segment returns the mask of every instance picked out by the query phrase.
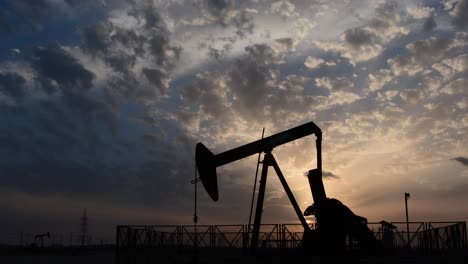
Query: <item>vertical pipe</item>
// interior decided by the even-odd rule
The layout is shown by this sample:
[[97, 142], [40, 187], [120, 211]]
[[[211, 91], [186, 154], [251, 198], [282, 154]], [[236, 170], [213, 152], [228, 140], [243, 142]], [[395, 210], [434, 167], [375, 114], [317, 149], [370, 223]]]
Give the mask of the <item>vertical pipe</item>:
[[326, 199], [326, 195], [322, 179], [322, 148], [321, 144], [322, 138], [322, 133], [317, 131], [316, 135], [317, 139], [316, 140], [317, 164], [317, 169], [310, 170], [307, 176], [308, 176], [309, 183], [313, 198], [314, 202], [315, 203], [319, 203], [325, 199]]
[[320, 176], [321, 178], [322, 174], [322, 147], [321, 149], [322, 133], [320, 132], [316, 132], [316, 141], [317, 159], [317, 169], [319, 170]]
[[410, 194], [405, 192], [405, 203], [406, 217], [407, 233], [407, 245], [409, 249], [411, 245], [410, 244], [410, 238], [409, 227], [408, 212], [408, 208], [407, 201], [410, 195]]

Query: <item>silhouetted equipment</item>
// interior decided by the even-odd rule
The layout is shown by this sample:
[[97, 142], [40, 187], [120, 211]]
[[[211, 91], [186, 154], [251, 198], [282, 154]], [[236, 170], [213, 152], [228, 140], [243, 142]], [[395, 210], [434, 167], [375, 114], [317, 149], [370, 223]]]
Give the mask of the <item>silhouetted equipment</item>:
[[40, 242], [40, 247], [43, 247], [44, 245], [44, 240], [43, 242], [44, 237], [46, 237], [50, 239], [50, 234], [48, 231], [47, 233], [39, 234], [35, 236], [34, 241], [35, 244], [38, 245], [38, 239]]
[[315, 215], [317, 224], [315, 229], [304, 233], [303, 243], [306, 248], [314, 248], [323, 253], [344, 253], [347, 247], [347, 241], [354, 243], [358, 243], [359, 248], [365, 251], [374, 251], [377, 247], [377, 241], [374, 236], [372, 231], [367, 226], [367, 219], [361, 216], [355, 214], [346, 206], [336, 199], [332, 198], [326, 198], [316, 202], [305, 210], [304, 215]]
[[[360, 242], [360, 247], [372, 248], [376, 241], [371, 230], [367, 226], [367, 219], [354, 214], [351, 210], [336, 199], [327, 198], [322, 180], [322, 164], [321, 149], [322, 131], [315, 123], [311, 122], [305, 124], [215, 155], [199, 141], [196, 146], [196, 163], [200, 179], [209, 196], [215, 201], [219, 199], [216, 168], [257, 153], [265, 153], [258, 194], [256, 211], [251, 242], [252, 252], [257, 247], [268, 168], [272, 165], [282, 184], [304, 229], [303, 246], [308, 249], [320, 251], [324, 250], [336, 252], [345, 251], [347, 238], [351, 238]], [[305, 210], [303, 215], [272, 153], [273, 148], [292, 141], [315, 133], [316, 139], [317, 168], [310, 170], [308, 174], [308, 178], [313, 198], [314, 204]], [[316, 229], [312, 231], [303, 216], [315, 215], [316, 221]]]
[[382, 239], [381, 237], [382, 246], [385, 248], [390, 249], [394, 248], [395, 244], [395, 230], [398, 228], [395, 225], [386, 221], [383, 220], [379, 222], [381, 225]]
[[410, 236], [409, 229], [409, 225], [408, 208], [408, 204], [407, 202], [410, 197], [410, 193], [406, 193], [405, 191], [405, 206], [406, 216], [407, 232], [407, 236], [408, 248], [412, 247], [411, 246]]

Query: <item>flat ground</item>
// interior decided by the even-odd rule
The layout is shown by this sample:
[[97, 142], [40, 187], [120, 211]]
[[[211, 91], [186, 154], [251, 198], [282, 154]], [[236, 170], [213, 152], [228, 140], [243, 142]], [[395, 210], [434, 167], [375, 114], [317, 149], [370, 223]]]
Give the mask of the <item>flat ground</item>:
[[44, 263], [51, 264], [98, 264], [134, 264], [159, 263], [184, 264], [195, 263], [199, 264], [230, 263], [250, 264], [251, 263], [264, 263], [273, 264], [277, 263], [286, 264], [291, 264], [306, 261], [312, 261], [316, 263], [373, 263], [391, 264], [402, 263], [406, 264], [421, 263], [427, 264], [450, 263], [466, 263], [468, 256], [466, 251], [453, 254], [423, 254], [415, 252], [393, 252], [375, 256], [352, 254], [348, 254], [344, 256], [336, 256], [310, 255], [303, 252], [295, 251], [288, 251], [268, 250], [258, 252], [255, 257], [251, 256], [248, 252], [240, 250], [199, 250], [196, 258], [194, 249], [186, 250], [181, 250], [167, 249], [160, 251], [141, 251], [136, 254], [128, 254], [123, 251], [117, 259], [114, 249], [108, 248], [105, 249], [71, 250], [69, 249], [57, 251], [18, 251], [0, 252], [0, 263], [10, 264], [20, 264], [27, 263], [40, 264]]

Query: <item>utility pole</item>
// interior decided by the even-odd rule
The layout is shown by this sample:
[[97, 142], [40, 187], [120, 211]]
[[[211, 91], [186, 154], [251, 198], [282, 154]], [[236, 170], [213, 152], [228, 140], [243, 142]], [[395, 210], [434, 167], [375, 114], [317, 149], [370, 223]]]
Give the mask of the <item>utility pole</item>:
[[408, 248], [410, 248], [410, 237], [409, 228], [408, 211], [408, 206], [407, 202], [410, 197], [410, 193], [406, 193], [405, 191], [405, 201], [406, 217], [407, 233], [407, 238]]

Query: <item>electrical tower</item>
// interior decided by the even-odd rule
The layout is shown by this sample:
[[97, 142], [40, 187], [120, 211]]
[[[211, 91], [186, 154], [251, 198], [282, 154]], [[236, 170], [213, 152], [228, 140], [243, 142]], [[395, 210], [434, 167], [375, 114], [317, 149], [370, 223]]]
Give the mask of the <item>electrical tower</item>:
[[87, 234], [88, 229], [87, 216], [87, 212], [85, 208], [84, 210], [81, 218], [80, 235], [80, 240], [81, 246], [84, 246], [86, 244], [88, 235]]

